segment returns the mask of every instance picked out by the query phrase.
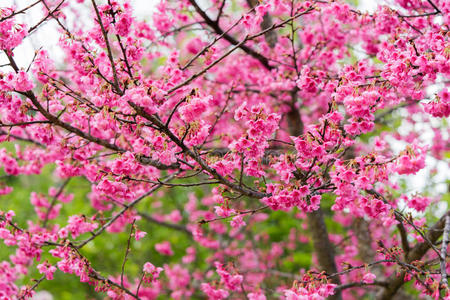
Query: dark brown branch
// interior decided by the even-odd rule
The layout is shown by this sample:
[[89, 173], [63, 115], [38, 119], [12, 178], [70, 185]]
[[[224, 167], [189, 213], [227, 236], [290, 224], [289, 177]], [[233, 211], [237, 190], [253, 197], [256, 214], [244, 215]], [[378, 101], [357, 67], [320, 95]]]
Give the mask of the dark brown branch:
[[[29, 293], [30, 292], [36, 289], [40, 283], [44, 281], [46, 277], [45, 276], [44, 274], [41, 278], [37, 279], [35, 283], [28, 289], [25, 291]], [[24, 294], [20, 296], [19, 300], [22, 300], [26, 298], [26, 293], [24, 293]]]
[[35, 124], [46, 124], [51, 123], [48, 121], [37, 120], [35, 121], [22, 122], [10, 124], [4, 124], [0, 122], [0, 127], [8, 127], [23, 126]]
[[209, 65], [174, 87], [167, 91], [168, 94], [172, 94], [173, 92], [186, 85], [207, 72], [210, 69], [227, 57], [237, 49], [242, 47], [247, 41], [252, 40], [274, 29], [282, 27], [289, 22], [303, 15], [310, 13], [315, 7], [311, 7], [306, 10], [277, 24], [272, 25], [271, 27], [252, 35], [247, 35], [241, 42], [236, 42], [235, 46], [230, 49], [220, 57], [213, 62]]
[[356, 217], [352, 224], [352, 228], [356, 237], [358, 242], [357, 247], [358, 247], [359, 257], [364, 261], [371, 261], [375, 258], [375, 253], [372, 247], [372, 237], [369, 228], [369, 223], [362, 217]]
[[402, 221], [400, 220], [397, 226], [398, 229], [400, 234], [402, 246], [403, 251], [404, 249], [405, 256], [407, 256], [410, 250], [409, 242], [408, 242], [407, 238], [407, 234], [406, 230]]
[[346, 289], [358, 287], [377, 286], [387, 286], [388, 283], [384, 281], [375, 281], [372, 283], [367, 283], [360, 281], [362, 282], [354, 282], [340, 285], [335, 288], [335, 291], [341, 291]]
[[297, 97], [298, 88], [296, 86], [291, 92], [291, 96], [290, 111], [286, 114], [289, 134], [292, 136], [301, 136], [304, 132], [304, 126], [299, 109], [296, 107]]
[[208, 220], [205, 220], [203, 219], [199, 221], [199, 224], [205, 224], [216, 221], [221, 220], [232, 218], [241, 215], [248, 215], [248, 214], [252, 215], [258, 212], [266, 209], [270, 207], [268, 206], [265, 206], [250, 210], [241, 211], [235, 214], [231, 215], [227, 217], [221, 217]]
[[91, 0], [92, 3], [97, 16], [97, 21], [100, 26], [106, 45], [107, 49], [107, 53], [112, 69], [113, 76], [114, 80], [114, 85], [116, 92], [120, 95], [124, 94], [123, 93], [123, 92], [120, 88], [117, 72], [112, 52], [107, 33], [104, 26], [96, 3], [95, 0]]
[[[278, 37], [276, 32], [274, 31], [270, 31], [265, 34], [265, 39], [270, 48], [274, 48], [278, 40]], [[271, 27], [273, 24], [271, 16], [267, 13], [263, 16], [263, 20], [261, 24], [261, 29], [263, 30]], [[254, 8], [259, 4], [259, 0], [247, 0], [248, 5], [253, 9]]]
[[269, 196], [268, 194], [253, 190], [243, 186], [242, 187], [228, 180], [220, 174], [205, 161], [202, 158], [196, 151], [192, 150], [185, 145], [181, 139], [177, 137], [174, 133], [159, 120], [159, 118], [149, 114], [141, 107], [131, 102], [128, 103], [134, 108], [137, 114], [152, 122], [156, 126], [158, 127], [160, 131], [164, 133], [186, 154], [195, 160], [199, 164], [202, 169], [212, 175], [216, 179], [233, 190], [238, 192], [249, 197], [260, 199]]
[[430, 5], [437, 11], [435, 12], [441, 13], [441, 10], [435, 5], [433, 1], [429, 0], [427, 0]]
[[31, 33], [39, 27], [40, 25], [48, 20], [51, 15], [52, 17], [54, 13], [58, 11], [61, 6], [65, 1], [66, 0], [62, 0], [51, 12], [49, 9], [49, 8], [45, 2], [41, 0], [41, 2], [45, 5], [49, 12], [45, 17], [40, 20], [37, 24], [28, 29], [28, 33], [30, 34]]
[[15, 11], [11, 14], [7, 16], [0, 19], [0, 22], [2, 22], [19, 14], [21, 14], [28, 10], [29, 9], [33, 7], [43, 1], [41, 0], [39, 0], [20, 10], [16, 11]]
[[177, 169], [181, 168], [179, 163], [174, 163], [169, 165], [163, 164], [161, 162], [151, 159], [148, 157], [141, 155], [136, 155], [136, 160], [140, 162], [141, 164], [146, 165], [150, 165], [160, 170]]
[[219, 23], [221, 17], [225, 6], [227, 0], [222, 0], [222, 2], [219, 8], [218, 15], [217, 13], [216, 21], [214, 22]]
[[92, 269], [91, 273], [89, 275], [91, 278], [105, 282], [109, 283], [108, 284], [113, 286], [123, 291], [135, 299], [140, 299], [138, 296], [133, 293], [128, 289], [116, 283], [108, 278], [106, 278], [102, 276], [96, 271]]
[[[337, 273], [337, 267], [335, 261], [335, 251], [334, 247], [329, 238], [328, 233], [324, 219], [324, 215], [323, 210], [320, 208], [317, 210], [307, 214], [308, 227], [311, 232], [311, 236], [314, 248], [320, 267], [324, 270], [329, 274]], [[339, 276], [332, 276], [332, 282], [339, 285], [340, 281]], [[329, 299], [341, 299], [340, 293], [337, 293]]]
[[333, 274], [329, 275], [327, 275], [327, 278], [332, 278], [349, 273], [355, 270], [361, 269], [378, 265], [384, 263], [391, 263], [396, 261], [392, 260], [385, 259], [383, 260], [379, 260], [371, 263], [359, 265], [359, 266], [352, 267], [343, 271], [337, 272]]
[[265, 57], [251, 48], [237, 41], [235, 38], [228, 34], [224, 34], [224, 33], [224, 32], [217, 22], [213, 20], [207, 15], [205, 11], [202, 10], [195, 0], [188, 0], [194, 7], [197, 12], [205, 21], [217, 34], [222, 35], [229, 42], [233, 45], [237, 45], [245, 52], [256, 59], [268, 70], [270, 70], [274, 68], [269, 64], [269, 60]]
[[435, 11], [435, 12], [426, 13], [417, 15], [399, 15], [399, 17], [406, 18], [413, 18], [424, 17], [431, 16], [439, 14], [439, 11]]

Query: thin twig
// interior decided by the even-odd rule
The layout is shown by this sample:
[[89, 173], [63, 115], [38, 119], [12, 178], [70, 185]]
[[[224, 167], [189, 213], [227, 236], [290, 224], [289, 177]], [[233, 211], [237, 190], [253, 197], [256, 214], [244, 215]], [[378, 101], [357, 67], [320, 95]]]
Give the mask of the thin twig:
[[41, 0], [39, 0], [22, 9], [18, 11], [16, 11], [9, 15], [0, 19], [0, 22], [2, 22], [6, 20], [19, 14], [23, 13], [27, 10], [33, 7], [43, 1]]
[[51, 211], [56, 203], [56, 202], [58, 198], [62, 193], [64, 189], [70, 180], [70, 177], [63, 182], [63, 183], [55, 195], [53, 196], [52, 201], [48, 209], [47, 210], [43, 223], [42, 227], [46, 227], [48, 222]]
[[[92, 236], [78, 244], [77, 249], [81, 248], [101, 234], [107, 228], [112, 224], [129, 209], [136, 205], [138, 203], [142, 200], [150, 195], [157, 190], [163, 186], [163, 184], [157, 184], [159, 185], [154, 185], [153, 188], [141, 196], [136, 199], [128, 205], [124, 204], [124, 208], [106, 223], [98, 230], [94, 233], [93, 232]], [[178, 173], [175, 173], [167, 178], [164, 182], [167, 182], [174, 178]]]
[[35, 25], [28, 29], [28, 33], [30, 34], [31, 33], [36, 29], [43, 23], [48, 20], [48, 18], [54, 14], [61, 6], [65, 1], [66, 0], [62, 0], [51, 12], [48, 7], [45, 2], [46, 1], [42, 1], [42, 2], [46, 7], [48, 10], [50, 12]]
[[124, 276], [125, 266], [130, 249], [131, 240], [133, 233], [134, 227], [136, 220], [135, 218], [132, 223], [130, 228], [130, 232], [127, 243], [127, 246], [124, 258], [121, 269], [121, 286], [124, 286]]
[[262, 210], [269, 208], [269, 206], [265, 206], [254, 209], [243, 211], [241, 211], [235, 214], [225, 217], [221, 217], [208, 220], [203, 219], [198, 222], [200, 224], [205, 224], [216, 221], [221, 220], [232, 218], [237, 216], [250, 214], [252, 215]]
[[432, 2], [434, 1], [428, 0], [427, 0], [430, 5], [437, 11], [435, 12], [441, 13], [441, 10]]
[[441, 283], [445, 285], [448, 285], [447, 275], [446, 268], [447, 244], [448, 246], [450, 227], [450, 216], [446, 214], [445, 220], [445, 224], [443, 236], [441, 249], [440, 256], [440, 261], [441, 279]]
[[24, 294], [20, 296], [19, 300], [21, 300], [25, 299], [26, 296], [27, 298], [27, 291], [28, 293], [36, 289], [41, 282], [46, 278], [44, 274], [41, 278], [37, 279], [35, 283], [30, 288], [29, 290], [28, 288]]
[[108, 35], [101, 19], [101, 16], [96, 3], [95, 0], [91, 0], [92, 3], [97, 16], [97, 21], [100, 26], [106, 45], [107, 49], [107, 54], [111, 64], [114, 81], [114, 86], [117, 93], [121, 95], [123, 94], [123, 92], [120, 88], [117, 72], [114, 60], [112, 53], [111, 47], [109, 42]]

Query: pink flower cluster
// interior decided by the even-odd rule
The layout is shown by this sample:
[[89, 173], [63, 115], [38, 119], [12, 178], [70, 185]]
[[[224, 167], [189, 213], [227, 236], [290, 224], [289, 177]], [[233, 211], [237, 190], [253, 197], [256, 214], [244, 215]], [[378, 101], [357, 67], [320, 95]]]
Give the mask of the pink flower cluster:
[[[13, 18], [8, 18], [7, 20], [0, 22], [0, 50], [5, 50], [10, 51], [21, 43], [23, 39], [27, 36], [28, 32], [25, 25], [21, 24], [17, 24]], [[5, 18], [9, 15], [13, 13], [12, 9], [2, 8], [0, 11], [0, 19]]]
[[164, 269], [160, 267], [156, 267], [152, 264], [150, 262], [146, 262], [143, 267], [144, 274], [144, 281], [148, 283], [156, 281], [159, 277], [159, 275]]
[[67, 238], [70, 233], [73, 238], [77, 238], [78, 236], [88, 232], [92, 232], [98, 227], [98, 223], [91, 222], [87, 220], [85, 216], [81, 216], [75, 215], [74, 216], [70, 216], [68, 220], [68, 225], [62, 228], [58, 231], [58, 234], [60, 238]]
[[438, 101], [434, 101], [424, 104], [425, 106], [424, 108], [426, 112], [432, 115], [432, 116], [441, 118], [445, 117], [445, 118], [450, 116], [450, 92], [447, 88], [438, 93], [437, 100]]

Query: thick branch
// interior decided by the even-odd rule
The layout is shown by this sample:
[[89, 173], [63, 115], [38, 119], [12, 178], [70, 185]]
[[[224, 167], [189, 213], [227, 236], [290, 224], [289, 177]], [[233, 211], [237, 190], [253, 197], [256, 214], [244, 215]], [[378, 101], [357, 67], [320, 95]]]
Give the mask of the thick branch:
[[[277, 33], [274, 31], [270, 31], [265, 34], [265, 39], [270, 48], [274, 48], [278, 40]], [[271, 16], [268, 13], [263, 16], [263, 20], [261, 24], [261, 29], [263, 30], [268, 28], [272, 26], [273, 24]], [[259, 1], [257, 0], [247, 0], [248, 5], [252, 8], [256, 7], [259, 3]]]
[[[35, 95], [32, 90], [24, 92], [17, 92], [27, 97], [32, 102], [35, 107], [48, 121], [48, 122], [65, 129], [86, 140], [102, 146], [106, 148], [123, 154], [126, 150], [121, 148], [114, 144], [112, 144], [106, 140], [95, 137], [65, 122], [61, 121], [59, 117], [52, 114], [43, 107]], [[153, 160], [145, 156], [138, 155], [136, 158], [140, 163], [146, 165], [150, 165], [162, 170], [173, 169], [178, 169], [180, 165], [176, 163], [169, 165], [162, 164], [161, 162]], [[14, 59], [10, 54], [6, 53], [11, 65], [17, 73], [19, 69]], [[15, 136], [13, 137], [15, 138], [24, 140], [23, 139]]]
[[291, 98], [292, 100], [290, 104], [290, 111], [286, 114], [287, 119], [289, 134], [292, 136], [301, 136], [304, 132], [304, 126], [299, 109], [297, 109], [295, 105], [297, 101], [297, 95], [298, 89], [296, 86], [291, 92]]
[[[329, 238], [328, 233], [324, 219], [324, 215], [322, 210], [320, 207], [319, 209], [307, 214], [308, 225], [313, 243], [314, 250], [317, 255], [317, 258], [321, 269], [325, 270], [327, 274], [333, 274], [337, 273], [337, 269], [335, 261], [335, 252], [334, 247]], [[287, 121], [290, 135], [295, 136], [303, 135], [304, 127], [299, 110], [295, 106], [297, 94], [297, 89], [294, 89], [291, 93], [292, 98], [291, 109], [287, 114]], [[341, 299], [340, 292], [336, 290], [336, 294], [328, 298], [330, 299]], [[338, 275], [331, 280], [340, 286], [340, 279]]]
[[269, 64], [269, 60], [265, 57], [251, 48], [243, 44], [242, 44], [233, 37], [231, 35], [225, 34], [221, 27], [220, 27], [218, 23], [211, 19], [206, 13], [206, 12], [201, 9], [195, 0], [188, 0], [194, 7], [197, 12], [205, 21], [216, 33], [220, 35], [224, 34], [223, 37], [229, 42], [233, 45], [237, 45], [245, 52], [259, 61], [260, 61], [263, 66], [268, 70], [274, 69]]
[[[317, 210], [307, 214], [308, 226], [310, 231], [314, 249], [320, 266], [328, 274], [337, 273], [337, 269], [335, 261], [335, 253], [334, 246], [329, 239], [328, 232], [324, 220], [324, 216], [323, 212], [321, 208]], [[336, 284], [340, 284], [340, 280], [338, 275], [331, 280]], [[337, 294], [328, 299], [341, 299], [340, 293], [335, 293]]]

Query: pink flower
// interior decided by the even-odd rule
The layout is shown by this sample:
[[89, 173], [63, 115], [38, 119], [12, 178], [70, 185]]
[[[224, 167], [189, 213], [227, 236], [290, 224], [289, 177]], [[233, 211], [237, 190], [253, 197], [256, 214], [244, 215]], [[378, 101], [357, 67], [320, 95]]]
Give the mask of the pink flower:
[[201, 117], [202, 113], [205, 112], [209, 104], [212, 100], [212, 96], [202, 98], [198, 97], [193, 98], [187, 101], [189, 102], [179, 108], [179, 111], [182, 119], [188, 123], [199, 119], [197, 118]]
[[11, 210], [9, 210], [5, 215], [5, 219], [9, 221], [12, 221], [12, 219], [15, 215], [15, 212]]
[[120, 15], [120, 19], [119, 20], [116, 24], [115, 27], [118, 35], [123, 36], [127, 36], [129, 33], [131, 28], [132, 20], [133, 22], [131, 14], [127, 13], [124, 13]]
[[[25, 25], [15, 23], [14, 18], [10, 18], [5, 21], [0, 22], [0, 50], [10, 50], [14, 48], [20, 44], [24, 38], [28, 33]], [[1, 16], [2, 11], [0, 15]], [[2, 9], [3, 11], [3, 6]]]
[[179, 210], [173, 210], [167, 217], [170, 222], [177, 223], [181, 222], [183, 218]]
[[220, 217], [229, 217], [234, 211], [227, 208], [225, 208], [221, 206], [214, 206], [215, 213]]
[[320, 205], [321, 197], [320, 195], [315, 195], [310, 197], [310, 204], [309, 211], [314, 211], [318, 209], [319, 209]]
[[419, 212], [424, 212], [431, 202], [431, 198], [427, 197], [414, 196], [407, 202], [409, 207], [414, 209], [418, 211]]
[[158, 279], [160, 274], [164, 269], [160, 267], [155, 267], [152, 263], [148, 262], [146, 262], [143, 267], [143, 270], [145, 274], [144, 277], [144, 281], [148, 283], [156, 281], [156, 279]]
[[[93, 231], [94, 230], [98, 227], [98, 223], [94, 223], [88, 222], [84, 216], [80, 216], [74, 215], [76, 216], [70, 216], [68, 221], [68, 225], [66, 227], [67, 231], [71, 233], [72, 237], [75, 238], [82, 234]], [[63, 227], [59, 232], [60, 236], [64, 236], [65, 232]]]
[[238, 215], [234, 217], [233, 217], [231, 222], [230, 223], [231, 227], [235, 228], [239, 228], [245, 226], [246, 224], [246, 223], [243, 219], [243, 215]]
[[228, 291], [227, 291], [223, 289], [215, 289], [208, 283], [202, 283], [201, 285], [201, 289], [208, 297], [208, 299], [213, 300], [219, 300], [227, 298], [229, 294]]
[[37, 264], [37, 269], [38, 269], [40, 274], [45, 274], [47, 280], [53, 280], [53, 275], [56, 270], [56, 267], [51, 265], [46, 262], [38, 265]]
[[398, 158], [397, 163], [396, 170], [398, 174], [416, 174], [417, 172], [425, 167], [426, 148], [415, 147], [414, 149], [409, 148], [406, 153], [402, 155]]
[[15, 90], [23, 92], [28, 91], [34, 88], [34, 84], [28, 77], [27, 73], [26, 73], [23, 71], [19, 71], [16, 76], [15, 83]]
[[214, 265], [216, 266], [216, 270], [217, 272], [221, 278], [221, 282], [223, 282], [228, 289], [235, 291], [239, 289], [243, 281], [243, 276], [239, 274], [230, 274], [223, 266], [223, 265], [218, 262], [215, 262]]
[[137, 229], [136, 230], [134, 234], [134, 238], [135, 236], [136, 241], [138, 241], [144, 237], [145, 237], [147, 233], [143, 231], [141, 231]]
[[186, 254], [182, 259], [183, 263], [186, 264], [190, 263], [194, 261], [196, 256], [196, 251], [194, 247], [188, 247], [186, 250]]
[[265, 295], [261, 292], [256, 292], [258, 293], [249, 293], [247, 296], [249, 300], [265, 300], [267, 299]]
[[376, 277], [376, 275], [372, 273], [368, 272], [369, 273], [366, 273], [363, 277], [362, 281], [367, 284], [373, 283]]
[[171, 246], [170, 242], [166, 241], [164, 241], [164, 242], [156, 244], [155, 247], [156, 251], [163, 255], [172, 256], [174, 253], [172, 249], [171, 250]]
[[449, 117], [450, 115], [450, 93], [449, 89], [443, 89], [440, 93], [439, 91], [436, 101], [434, 101], [424, 104], [424, 108], [427, 113], [429, 113], [435, 117]]
[[140, 106], [144, 108], [147, 113], [152, 114], [157, 112], [158, 110], [156, 104], [148, 93], [147, 90], [141, 87], [136, 87], [138, 88], [134, 88], [128, 89], [123, 97], [123, 101], [128, 102], [130, 102]]
[[198, 37], [191, 40], [186, 44], [186, 48], [191, 54], [195, 54], [197, 53], [204, 47], [205, 43]]

